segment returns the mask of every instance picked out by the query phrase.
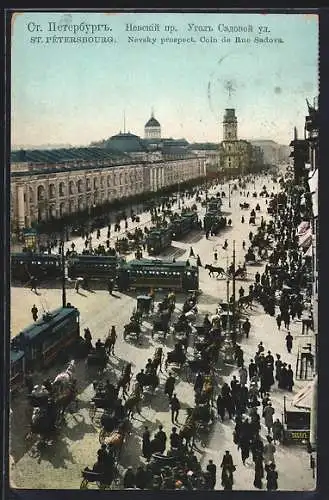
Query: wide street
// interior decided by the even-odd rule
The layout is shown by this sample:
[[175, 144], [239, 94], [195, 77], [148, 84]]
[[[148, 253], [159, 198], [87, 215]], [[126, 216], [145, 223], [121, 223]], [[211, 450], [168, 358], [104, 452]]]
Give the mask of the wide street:
[[[12, 484], [19, 488], [79, 488], [81, 481], [81, 471], [95, 462], [99, 446], [97, 422], [91, 422], [88, 411], [90, 400], [94, 393], [92, 386], [95, 373], [89, 372], [84, 361], [79, 361], [77, 369], [79, 392], [79, 407], [77, 412], [69, 413], [56, 443], [40, 455], [34, 453], [33, 443], [24, 441], [29, 427], [30, 410], [25, 391], [12, 398], [11, 454], [15, 462], [11, 475]], [[150, 334], [150, 324], [144, 321], [141, 346], [122, 339], [123, 327], [136, 306], [136, 293], [123, 294], [115, 291], [112, 297], [106, 290], [83, 291], [76, 293], [73, 282], [67, 286], [67, 300], [80, 310], [81, 333], [88, 326], [94, 341], [105, 338], [111, 325], [116, 325], [118, 336], [115, 351], [104, 377], [112, 382], [116, 381], [123, 365], [127, 361], [132, 362], [134, 375], [144, 367], [148, 358], [152, 356], [155, 348], [164, 344], [156, 337], [152, 340]], [[261, 217], [268, 218], [265, 199], [240, 196], [240, 190], [232, 191], [230, 208], [227, 185], [210, 190], [208, 195], [224, 190], [226, 194], [222, 209], [226, 217], [232, 219], [232, 227], [220, 232], [218, 236], [206, 239], [203, 232], [194, 232], [182, 241], [174, 243], [164, 257], [187, 260], [191, 245], [195, 254], [200, 256], [202, 265], [214, 263], [214, 250], [218, 250], [218, 265], [225, 268], [232, 262], [233, 240], [236, 248], [236, 264], [243, 263], [245, 252], [242, 247], [243, 240], [248, 245], [248, 236], [250, 231], [256, 232], [256, 227], [248, 224], [250, 210], [259, 202], [261, 209], [256, 218], [257, 226]], [[168, 437], [172, 427], [167, 397], [163, 393], [163, 387], [166, 376], [165, 372], [160, 375], [160, 385], [153, 396], [147, 396], [142, 407], [142, 414], [133, 420], [133, 431], [125, 444], [120, 462], [121, 472], [131, 464], [134, 468], [145, 461], [141, 456], [141, 436], [146, 424], [153, 433], [161, 422]], [[283, 327], [279, 333], [274, 317], [264, 314], [263, 308], [257, 303], [248, 314], [252, 325], [249, 338], [241, 341], [246, 365], [254, 355], [259, 341], [263, 341], [266, 350], [282, 355], [283, 360], [295, 367], [298, 344], [301, 332], [301, 323], [295, 320], [291, 325], [290, 330], [294, 338], [294, 346], [291, 354], [286, 353], [285, 340], [286, 331]], [[234, 422], [227, 420], [223, 423], [215, 422], [205, 447], [199, 446], [198, 457], [205, 467], [210, 457], [217, 466], [217, 480], [216, 489], [222, 489], [220, 482], [220, 464], [225, 450], [230, 450], [236, 467], [233, 490], [253, 490], [254, 467], [250, 458], [243, 466], [240, 455], [232, 439]], [[39, 287], [37, 295], [24, 287], [11, 287], [11, 336], [15, 335], [23, 328], [32, 322], [31, 309], [34, 303], [40, 312], [61, 306], [61, 287], [59, 283], [56, 288]], [[278, 445], [276, 453], [279, 490], [314, 490], [314, 481], [309, 465], [309, 456], [303, 447]], [[200, 270], [200, 295], [198, 303], [199, 314], [214, 313], [220, 300], [226, 301], [227, 286], [226, 279], [210, 278], [203, 266]], [[179, 418], [181, 424], [185, 419], [184, 408], [193, 406], [194, 398], [193, 385], [183, 377], [177, 380], [175, 391], [182, 406]], [[296, 380], [292, 394], [273, 386], [271, 396], [275, 410], [274, 418], [281, 419], [283, 408], [283, 397], [287, 396], [287, 405], [306, 382]], [[277, 191], [278, 184], [273, 184], [270, 178], [263, 177], [250, 184], [246, 190], [259, 192], [265, 183], [270, 191]], [[220, 362], [218, 383], [229, 381], [237, 371], [236, 367]], [[248, 280], [237, 281], [236, 290], [242, 285], [247, 291], [257, 271], [262, 272], [263, 265], [247, 266]], [[74, 240], [78, 252], [85, 246], [81, 237], [65, 243], [67, 249]], [[178, 298], [175, 313], [179, 312], [186, 297], [182, 293]], [[174, 340], [170, 334], [164, 345], [165, 352], [172, 348]], [[105, 242], [107, 229], [103, 228], [99, 242], [93, 234], [93, 243]], [[150, 214], [141, 214], [141, 225], [150, 223]], [[249, 210], [241, 211], [238, 204], [245, 201], [251, 204]], [[54, 375], [61, 370], [55, 365], [49, 372]], [[221, 248], [226, 238], [228, 242], [228, 250]], [[262, 438], [267, 435], [262, 419]], [[199, 216], [203, 219], [204, 209], [200, 207]], [[184, 202], [188, 206], [195, 202], [191, 199]], [[161, 300], [161, 294], [157, 293], [156, 301]], [[245, 224], [241, 223], [242, 214], [245, 218]], [[130, 222], [129, 229], [134, 227]]]

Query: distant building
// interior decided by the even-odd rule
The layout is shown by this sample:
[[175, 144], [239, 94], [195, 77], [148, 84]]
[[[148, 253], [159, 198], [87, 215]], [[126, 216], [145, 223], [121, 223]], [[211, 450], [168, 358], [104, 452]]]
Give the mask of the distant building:
[[147, 122], [145, 125], [144, 130], [144, 138], [147, 139], [161, 139], [161, 126], [154, 116], [153, 111], [152, 112], [151, 117]]
[[231, 108], [227, 110], [226, 108], [223, 123], [223, 140], [219, 146], [220, 156], [220, 170], [226, 170], [241, 174], [249, 172], [252, 165], [252, 147], [251, 143], [245, 140], [238, 140], [238, 122], [235, 113], [235, 109]]

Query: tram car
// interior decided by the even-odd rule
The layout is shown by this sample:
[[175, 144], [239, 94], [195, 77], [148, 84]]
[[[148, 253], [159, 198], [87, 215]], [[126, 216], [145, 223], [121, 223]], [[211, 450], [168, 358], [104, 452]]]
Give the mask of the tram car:
[[151, 288], [166, 289], [180, 291], [199, 290], [199, 271], [198, 267], [193, 265], [187, 266], [185, 261], [180, 261], [174, 262], [157, 259], [136, 259], [124, 264], [119, 268], [117, 282], [119, 290], [128, 290], [131, 288], [147, 290]]
[[26, 374], [25, 365], [25, 356], [23, 351], [16, 347], [12, 346], [10, 350], [10, 358], [11, 362], [10, 373], [10, 384], [11, 392], [13, 393], [20, 389], [24, 384], [25, 372]]
[[172, 236], [172, 240], [179, 240], [179, 239], [198, 227], [198, 218], [196, 212], [186, 212], [180, 216], [173, 218], [171, 222]]
[[24, 378], [26, 372], [33, 372], [48, 367], [69, 349], [77, 344], [80, 335], [79, 314], [78, 309], [69, 304], [65, 308], [62, 307], [45, 314], [38, 320], [23, 330], [11, 340], [11, 390], [17, 389], [19, 385]]
[[206, 213], [204, 217], [204, 230], [207, 231], [211, 230], [212, 227], [217, 232], [221, 229], [225, 227], [225, 220], [224, 218], [219, 216], [218, 212], [210, 211]]
[[62, 274], [61, 265], [61, 257], [58, 255], [53, 255], [36, 253], [26, 252], [22, 252], [20, 253], [15, 253], [11, 254], [11, 279], [25, 283], [30, 280], [31, 276], [33, 276], [40, 281], [48, 279], [53, 279], [60, 278]]
[[117, 269], [124, 260], [120, 257], [111, 255], [106, 256], [86, 255], [78, 255], [68, 259], [67, 265], [68, 269], [68, 277], [71, 279], [82, 277], [106, 280], [111, 279], [115, 280], [117, 272]]
[[149, 255], [158, 255], [164, 250], [171, 246], [172, 238], [172, 231], [170, 227], [166, 227], [168, 228], [163, 228], [153, 229], [147, 234], [146, 241], [147, 250]]

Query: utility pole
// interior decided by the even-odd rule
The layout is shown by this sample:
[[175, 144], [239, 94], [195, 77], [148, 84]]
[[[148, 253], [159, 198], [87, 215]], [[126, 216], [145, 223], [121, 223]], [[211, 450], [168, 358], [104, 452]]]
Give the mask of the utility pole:
[[232, 306], [233, 330], [234, 336], [236, 332], [236, 287], [235, 268], [235, 261], [236, 257], [235, 252], [235, 240], [233, 240], [233, 266], [232, 287], [233, 302]]
[[61, 243], [61, 263], [62, 283], [62, 307], [66, 307], [66, 290], [65, 271], [65, 263], [64, 244], [64, 238]]
[[228, 256], [227, 259], [227, 280], [226, 284], [227, 302], [227, 324], [226, 326], [228, 335], [230, 331], [230, 308], [229, 303], [230, 305], [229, 299], [230, 301], [229, 289], [230, 281], [228, 269]]

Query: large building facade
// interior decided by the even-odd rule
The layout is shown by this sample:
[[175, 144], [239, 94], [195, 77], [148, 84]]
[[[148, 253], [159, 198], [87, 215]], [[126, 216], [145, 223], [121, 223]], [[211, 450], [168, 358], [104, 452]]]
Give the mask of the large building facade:
[[175, 159], [113, 165], [98, 165], [96, 161], [92, 165], [85, 161], [83, 166], [67, 166], [63, 164], [57, 164], [47, 168], [43, 168], [23, 162], [11, 165], [11, 218], [12, 226], [16, 231], [29, 227], [35, 222], [46, 221], [54, 218], [58, 219], [67, 214], [72, 214], [119, 199], [152, 191], [156, 191], [162, 188], [203, 176], [204, 166], [201, 159], [191, 155], [183, 158]]

